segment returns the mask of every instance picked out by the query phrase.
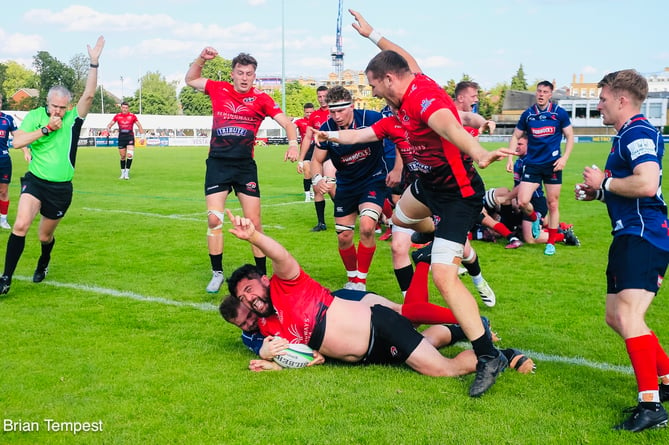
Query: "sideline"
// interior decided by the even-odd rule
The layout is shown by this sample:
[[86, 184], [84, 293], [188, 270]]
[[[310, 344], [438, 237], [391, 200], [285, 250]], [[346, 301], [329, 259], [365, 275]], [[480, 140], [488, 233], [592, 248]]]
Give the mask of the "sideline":
[[[218, 306], [210, 303], [204, 303], [186, 302], [168, 299], [161, 297], [146, 296], [128, 291], [121, 291], [95, 286], [83, 285], [72, 283], [64, 283], [48, 280], [41, 283], [41, 285], [48, 285], [58, 287], [90, 292], [109, 296], [117, 298], [124, 298], [142, 302], [156, 303], [166, 305], [178, 307], [186, 307], [208, 312], [218, 312]], [[632, 367], [591, 361], [581, 357], [566, 357], [550, 354], [546, 354], [526, 349], [522, 349], [524, 353], [531, 357], [538, 362], [543, 362], [562, 363], [566, 364], [586, 367], [599, 370], [616, 372], [624, 374], [632, 375], [633, 371]], [[33, 277], [21, 276], [15, 276], [14, 279], [31, 282]], [[471, 345], [463, 343], [458, 344], [470, 349]]]

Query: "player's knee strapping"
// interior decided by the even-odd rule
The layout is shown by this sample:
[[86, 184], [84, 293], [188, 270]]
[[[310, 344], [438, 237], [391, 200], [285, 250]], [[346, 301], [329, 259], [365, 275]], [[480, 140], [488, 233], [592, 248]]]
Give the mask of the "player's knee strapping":
[[355, 227], [354, 225], [347, 225], [339, 224], [335, 224], [335, 228], [336, 234], [340, 234], [346, 231], [354, 231]]
[[218, 218], [221, 223], [214, 227], [208, 227], [207, 236], [222, 236], [222, 229], [224, 221], [225, 216], [223, 212], [219, 210], [213, 209], [208, 209], [208, 216], [214, 215]]
[[379, 221], [381, 213], [378, 211], [374, 209], [370, 208], [363, 208], [360, 213], [360, 217], [366, 216], [367, 217], [371, 218], [375, 223]]
[[447, 264], [455, 264], [455, 258], [463, 258], [464, 245], [438, 237], [433, 240], [432, 255], [432, 263]]
[[417, 224], [423, 220], [425, 218], [411, 218], [406, 215], [402, 210], [399, 204], [400, 203], [398, 203], [395, 208], [394, 216], [398, 219], [397, 220], [404, 224], [411, 225]]
[[474, 249], [472, 248], [470, 249], [470, 253], [465, 259], [463, 256], [462, 263], [466, 263], [468, 264], [473, 262], [476, 258], [476, 253]]

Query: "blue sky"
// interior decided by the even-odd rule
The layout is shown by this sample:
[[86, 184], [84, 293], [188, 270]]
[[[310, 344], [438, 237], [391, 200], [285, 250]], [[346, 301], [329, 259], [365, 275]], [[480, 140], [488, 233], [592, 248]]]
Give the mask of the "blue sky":
[[[27, 3], [13, 2], [4, 10], [0, 24], [0, 61], [14, 60], [31, 68], [34, 54], [43, 50], [65, 63], [78, 53], [86, 53], [86, 44], [93, 44], [100, 33], [105, 36], [106, 46], [101, 59], [100, 82], [112, 93], [129, 95], [138, 88], [138, 77], [149, 71], [158, 71], [169, 80], [182, 82], [189, 63], [208, 45], [215, 47], [222, 56], [230, 59], [240, 52], [249, 52], [259, 60], [258, 75], [282, 75], [282, 4], [285, 18], [285, 72], [287, 77], [306, 77], [325, 78], [332, 70], [330, 53], [335, 44], [338, 0], [267, 0], [207, 1], [203, 0], [59, 1], [33, 0]], [[509, 81], [522, 63], [529, 83], [545, 79], [557, 81], [558, 86], [569, 85], [574, 74], [583, 74], [585, 81], [597, 82], [607, 71], [633, 67], [643, 73], [660, 71], [669, 66], [669, 41], [664, 30], [669, 13], [669, 4], [664, 0], [649, 0], [633, 3], [614, 0], [554, 0], [550, 2], [523, 0], [454, 2], [447, 0], [398, 1], [394, 0], [344, 0], [344, 7], [359, 10], [376, 29], [411, 52], [417, 59], [423, 71], [441, 83], [460, 79], [465, 72], [485, 88]], [[360, 37], [351, 27], [352, 17], [345, 10], [342, 29], [345, 69], [362, 70], [377, 51], [372, 43]]]

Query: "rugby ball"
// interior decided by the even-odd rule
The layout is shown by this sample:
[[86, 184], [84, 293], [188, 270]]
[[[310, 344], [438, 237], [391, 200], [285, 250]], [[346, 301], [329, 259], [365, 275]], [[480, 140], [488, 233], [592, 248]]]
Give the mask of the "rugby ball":
[[283, 351], [285, 354], [274, 356], [273, 360], [284, 368], [301, 368], [307, 366], [307, 364], [314, 360], [313, 350], [309, 346], [302, 344], [289, 344], [287, 348]]

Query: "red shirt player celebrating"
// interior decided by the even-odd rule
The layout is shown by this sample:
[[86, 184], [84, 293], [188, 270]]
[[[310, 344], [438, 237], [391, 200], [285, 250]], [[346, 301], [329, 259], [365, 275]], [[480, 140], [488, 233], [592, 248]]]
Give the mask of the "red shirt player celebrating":
[[[223, 251], [222, 227], [224, 219], [223, 212], [228, 195], [234, 188], [245, 216], [253, 222], [256, 228], [261, 229], [260, 193], [256, 163], [253, 157], [256, 134], [264, 118], [269, 116], [285, 129], [289, 142], [289, 148], [283, 160], [297, 161], [298, 154], [297, 131], [292, 121], [266, 93], [253, 87], [256, 76], [257, 60], [248, 54], [242, 52], [232, 60], [232, 83], [204, 78], [201, 73], [205, 63], [218, 55], [214, 48], [206, 47], [190, 67], [184, 79], [188, 85], [210, 96], [213, 112], [213, 123], [209, 154], [206, 161], [205, 192], [208, 215], [208, 246], [213, 275], [206, 289], [210, 293], [217, 293], [224, 280], [222, 263]], [[253, 247], [256, 266], [265, 271], [266, 258], [261, 250]]]
[[118, 145], [120, 157], [121, 175], [119, 179], [129, 180], [129, 172], [133, 158], [135, 141], [134, 126], [137, 125], [140, 134], [144, 133], [142, 126], [135, 114], [129, 112], [129, 104], [126, 102], [121, 102], [121, 112], [115, 115], [107, 126], [108, 132], [114, 124], [117, 124], [119, 129], [118, 140]]

